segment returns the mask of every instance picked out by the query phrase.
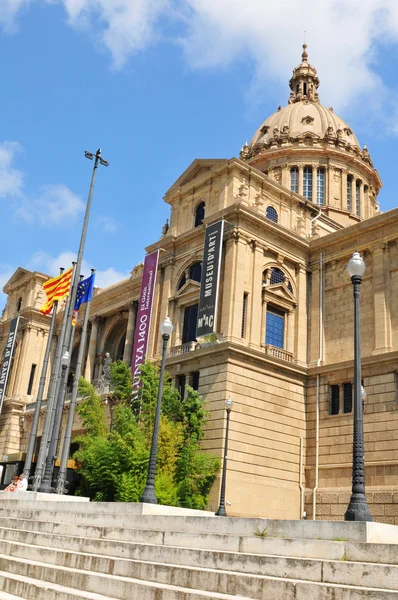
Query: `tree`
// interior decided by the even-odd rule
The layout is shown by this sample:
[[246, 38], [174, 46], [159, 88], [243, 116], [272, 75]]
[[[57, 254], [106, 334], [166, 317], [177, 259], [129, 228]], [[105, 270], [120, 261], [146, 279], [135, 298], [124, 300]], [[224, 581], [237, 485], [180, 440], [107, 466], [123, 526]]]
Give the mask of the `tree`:
[[[136, 405], [131, 406], [132, 386], [131, 372], [127, 366], [120, 361], [111, 365], [112, 417], [110, 429], [106, 429], [105, 409], [100, 398], [90, 384], [81, 378], [78, 387], [84, 398], [77, 409], [86, 431], [78, 440], [81, 446], [74, 456], [77, 461], [81, 480], [80, 493], [86, 493], [96, 501], [138, 501], [145, 487], [159, 382], [159, 365], [150, 361], [142, 365], [141, 379], [142, 383]], [[182, 399], [166, 372], [162, 398], [162, 414], [160, 423], [155, 488], [159, 503], [196, 508], [206, 508], [209, 493], [220, 464], [218, 459], [203, 451], [200, 446], [208, 413], [199, 394], [188, 386], [186, 398]]]

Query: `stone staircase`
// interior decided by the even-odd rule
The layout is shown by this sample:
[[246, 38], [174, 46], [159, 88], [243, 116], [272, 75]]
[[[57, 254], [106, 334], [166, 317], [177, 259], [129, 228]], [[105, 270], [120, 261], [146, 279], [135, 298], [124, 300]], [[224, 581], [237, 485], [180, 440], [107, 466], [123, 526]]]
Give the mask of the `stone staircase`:
[[273, 520], [151, 514], [142, 514], [142, 505], [23, 501], [17, 500], [0, 500], [0, 599], [13, 600], [17, 598], [47, 600], [190, 600], [209, 599], [232, 600], [321, 600], [398, 599], [398, 527], [379, 524]]

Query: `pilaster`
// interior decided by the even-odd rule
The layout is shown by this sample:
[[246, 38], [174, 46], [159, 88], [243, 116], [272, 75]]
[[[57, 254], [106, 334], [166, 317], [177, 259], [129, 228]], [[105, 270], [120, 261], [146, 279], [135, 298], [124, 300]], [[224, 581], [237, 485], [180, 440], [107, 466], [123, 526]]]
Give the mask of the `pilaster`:
[[392, 350], [391, 343], [391, 324], [389, 303], [388, 282], [389, 275], [388, 264], [388, 249], [384, 246], [380, 246], [372, 249], [373, 257], [373, 281], [374, 303], [374, 347], [373, 354], [379, 354]]

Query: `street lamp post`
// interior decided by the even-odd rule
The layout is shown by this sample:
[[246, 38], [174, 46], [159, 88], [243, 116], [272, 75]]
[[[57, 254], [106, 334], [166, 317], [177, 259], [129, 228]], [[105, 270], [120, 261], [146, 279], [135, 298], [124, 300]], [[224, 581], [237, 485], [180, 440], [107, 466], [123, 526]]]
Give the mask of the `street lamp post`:
[[233, 403], [231, 398], [229, 396], [225, 403], [227, 416], [225, 441], [223, 463], [222, 483], [221, 485], [220, 500], [219, 507], [216, 513], [215, 512], [216, 516], [227, 516], [225, 505], [226, 482], [227, 466], [227, 459], [228, 443], [229, 429], [230, 415], [232, 408]]
[[173, 329], [173, 325], [168, 316], [167, 316], [164, 322], [161, 324], [160, 329], [163, 339], [161, 364], [156, 411], [150, 456], [146, 486], [140, 501], [146, 503], [157, 504], [157, 500], [155, 492], [155, 481], [157, 454], [158, 439], [161, 409], [165, 364], [167, 344]]
[[367, 504], [365, 492], [364, 438], [363, 437], [363, 409], [362, 402], [365, 396], [362, 392], [361, 379], [360, 331], [360, 310], [359, 306], [360, 294], [360, 286], [366, 267], [364, 262], [358, 252], [354, 252], [347, 266], [347, 269], [353, 285], [354, 305], [354, 413], [353, 436], [353, 456], [352, 479], [352, 493], [349, 504], [344, 517], [346, 521], [372, 521], [373, 519]]

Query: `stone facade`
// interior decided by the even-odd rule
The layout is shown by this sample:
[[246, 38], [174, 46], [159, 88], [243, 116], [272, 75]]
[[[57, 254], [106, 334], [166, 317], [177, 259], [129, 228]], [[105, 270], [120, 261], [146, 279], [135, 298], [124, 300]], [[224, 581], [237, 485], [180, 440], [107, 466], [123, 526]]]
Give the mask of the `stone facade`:
[[[160, 324], [168, 314], [174, 324], [166, 366], [182, 393], [186, 384], [194, 385], [206, 400], [210, 415], [203, 447], [221, 456], [225, 437], [225, 400], [230, 394], [234, 403], [231, 416], [227, 488], [228, 514], [290, 518], [342, 519], [349, 498], [352, 456], [353, 310], [352, 285], [345, 267], [354, 250], [359, 250], [367, 265], [361, 288], [362, 374], [367, 396], [364, 418], [367, 490], [374, 519], [394, 524], [398, 495], [398, 399], [396, 370], [398, 347], [398, 242], [397, 229], [398, 209], [381, 215], [376, 199], [381, 183], [366, 147], [362, 148], [346, 123], [319, 103], [317, 71], [309, 64], [305, 47], [301, 63], [293, 73], [289, 103], [264, 122], [250, 144], [244, 144], [239, 159], [195, 160], [167, 192], [164, 199], [170, 206], [170, 223], [159, 240], [145, 250], [151, 252], [161, 248], [148, 355], [158, 359], [161, 351]], [[19, 269], [4, 288], [9, 298], [0, 326], [1, 341], [4, 345], [10, 320], [19, 309], [22, 319], [8, 393], [0, 420], [0, 455], [23, 460], [37, 386], [49, 323], [37, 310], [43, 302], [41, 287], [47, 276]], [[143, 265], [136, 265], [128, 279], [96, 292], [91, 305], [89, 334], [84, 357], [84, 377], [97, 385], [105, 353], [130, 364]], [[216, 342], [199, 343], [192, 334], [192, 322], [199, 296], [205, 226], [224, 218], [225, 223]], [[76, 361], [82, 318], [79, 314], [71, 365], [72, 373]], [[218, 478], [211, 493], [210, 508], [217, 508], [220, 482]], [[81, 424], [75, 419], [74, 436], [81, 432]], [[38, 364], [30, 386], [32, 364]], [[63, 426], [64, 431], [68, 407], [66, 402]]]

